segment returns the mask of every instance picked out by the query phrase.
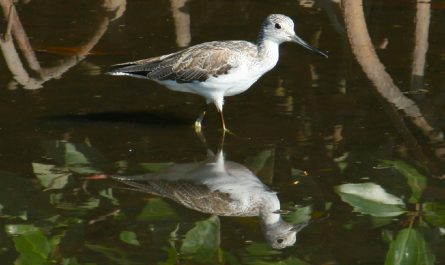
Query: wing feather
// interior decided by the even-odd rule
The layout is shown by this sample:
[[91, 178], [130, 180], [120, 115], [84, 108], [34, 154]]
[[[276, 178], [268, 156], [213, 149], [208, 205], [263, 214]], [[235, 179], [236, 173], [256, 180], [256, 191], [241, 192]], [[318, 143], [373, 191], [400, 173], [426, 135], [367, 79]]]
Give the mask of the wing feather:
[[178, 52], [158, 57], [155, 57], [142, 60], [114, 65], [108, 73], [114, 75], [128, 75], [161, 81], [166, 80], [173, 80], [179, 83], [187, 83], [197, 81], [205, 81], [211, 76], [215, 77], [226, 74], [232, 69], [237, 67], [239, 62], [240, 48], [247, 47], [249, 51], [253, 51], [255, 46], [247, 42], [229, 42], [211, 42], [200, 44]]

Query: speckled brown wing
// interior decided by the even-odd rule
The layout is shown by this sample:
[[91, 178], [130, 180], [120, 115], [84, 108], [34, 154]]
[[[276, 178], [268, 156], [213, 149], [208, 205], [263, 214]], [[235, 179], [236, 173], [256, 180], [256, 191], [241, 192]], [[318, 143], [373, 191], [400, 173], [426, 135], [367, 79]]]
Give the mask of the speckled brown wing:
[[237, 66], [235, 58], [239, 50], [240, 46], [237, 42], [229, 42], [209, 42], [193, 46], [187, 49], [174, 53], [166, 55], [137, 61], [114, 65], [108, 73], [114, 75], [127, 75], [161, 81], [166, 80], [173, 80], [179, 83], [187, 83], [197, 81], [205, 81], [211, 76], [218, 77], [216, 76], [227, 74], [229, 70]]
[[112, 178], [133, 188], [137, 191], [148, 193], [163, 197], [168, 198], [191, 209], [206, 213], [222, 216], [254, 216], [258, 215], [258, 209], [255, 207], [246, 211], [246, 209], [238, 209], [236, 206], [236, 202], [233, 201], [229, 194], [217, 191], [211, 191], [206, 185], [196, 185], [196, 184], [184, 181], [175, 181], [175, 182], [157, 179], [145, 180], [129, 180], [129, 178], [121, 177], [112, 177]]

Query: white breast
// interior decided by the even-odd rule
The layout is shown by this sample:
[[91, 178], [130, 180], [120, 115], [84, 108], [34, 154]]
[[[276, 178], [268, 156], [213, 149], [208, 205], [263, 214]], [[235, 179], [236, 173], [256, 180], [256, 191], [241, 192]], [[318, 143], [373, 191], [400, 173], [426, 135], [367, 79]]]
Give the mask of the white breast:
[[279, 56], [279, 46], [275, 43], [266, 41], [256, 57], [251, 60], [246, 60], [241, 63], [239, 67], [233, 70], [227, 78], [232, 80], [236, 80], [225, 92], [224, 96], [231, 96], [239, 94], [245, 91], [263, 75], [270, 70], [277, 64]]

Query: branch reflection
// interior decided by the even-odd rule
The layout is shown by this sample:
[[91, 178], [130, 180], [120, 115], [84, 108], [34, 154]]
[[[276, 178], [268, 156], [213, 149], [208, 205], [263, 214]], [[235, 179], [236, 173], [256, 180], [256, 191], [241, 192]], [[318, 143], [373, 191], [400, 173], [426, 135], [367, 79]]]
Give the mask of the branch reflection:
[[185, 47], [189, 45], [191, 40], [190, 23], [190, 13], [188, 9], [189, 0], [171, 0], [171, 8], [175, 26], [176, 42], [179, 47]]
[[416, 17], [415, 22], [416, 26], [415, 31], [415, 45], [413, 55], [413, 61], [411, 77], [411, 90], [418, 91], [423, 89], [424, 76], [426, 60], [426, 55], [428, 48], [428, 43], [429, 27], [431, 15], [431, 2], [419, 1], [416, 5]]
[[[4, 16], [8, 18], [8, 26], [3, 36], [0, 41], [0, 48], [6, 62], [8, 68], [14, 77], [14, 79], [26, 89], [36, 89], [41, 88], [44, 83], [52, 79], [58, 78], [85, 58], [102, 37], [108, 28], [110, 21], [122, 16], [125, 9], [126, 0], [104, 0], [101, 8], [106, 12], [98, 12], [100, 18], [94, 27], [94, 32], [81, 44], [73, 55], [59, 61], [56, 66], [44, 68], [40, 66], [38, 59], [29, 41], [28, 35], [22, 25], [12, 0], [0, 0], [0, 5], [2, 9]], [[19, 50], [26, 62], [22, 62], [20, 55], [18, 51]], [[30, 68], [30, 72], [26, 69]], [[17, 51], [16, 43], [18, 47]]]
[[352, 50], [358, 62], [367, 76], [373, 83], [378, 93], [390, 104], [385, 106], [389, 112], [394, 125], [400, 134], [404, 139], [413, 155], [428, 168], [431, 173], [437, 177], [441, 178], [445, 177], [442, 166], [443, 162], [437, 163], [426, 154], [426, 150], [419, 144], [415, 136], [406, 125], [397, 110], [401, 110], [410, 120], [428, 139], [432, 145], [436, 159], [443, 160], [445, 152], [443, 133], [437, 130], [426, 120], [421, 111], [415, 102], [403, 94], [386, 71], [384, 66], [380, 61], [373, 47], [367, 28], [363, 11], [363, 4], [361, 0], [343, 0], [342, 4], [347, 33]]

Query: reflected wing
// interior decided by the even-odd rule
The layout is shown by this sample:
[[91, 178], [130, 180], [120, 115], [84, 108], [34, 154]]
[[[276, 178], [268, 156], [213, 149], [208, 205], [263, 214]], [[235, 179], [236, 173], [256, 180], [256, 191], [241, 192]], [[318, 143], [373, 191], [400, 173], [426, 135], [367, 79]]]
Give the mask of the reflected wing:
[[148, 180], [147, 175], [144, 175], [139, 178], [112, 176], [112, 178], [134, 188], [135, 190], [156, 195], [170, 199], [191, 209], [206, 213], [224, 216], [253, 216], [257, 214], [253, 209], [251, 213], [236, 207], [237, 202], [232, 199], [229, 194], [210, 190], [206, 185], [198, 185], [184, 181], [178, 181], [174, 182], [170, 181], [155, 179]]
[[[238, 52], [235, 48], [241, 46], [237, 42], [208, 42], [188, 48], [179, 52], [157, 57], [137, 61], [114, 65], [108, 74], [117, 75], [125, 75], [161, 81], [166, 80], [173, 80], [179, 83], [187, 83], [195, 81], [205, 81], [211, 76], [218, 77], [216, 76], [227, 74], [230, 69], [237, 67], [237, 56]], [[250, 48], [250, 44], [246, 44], [248, 48]], [[234, 47], [234, 43], [238, 44]]]

